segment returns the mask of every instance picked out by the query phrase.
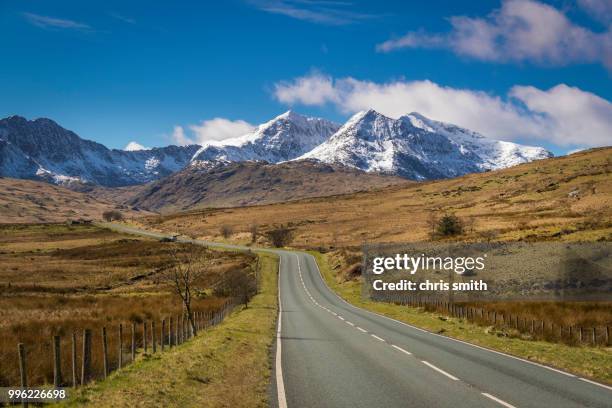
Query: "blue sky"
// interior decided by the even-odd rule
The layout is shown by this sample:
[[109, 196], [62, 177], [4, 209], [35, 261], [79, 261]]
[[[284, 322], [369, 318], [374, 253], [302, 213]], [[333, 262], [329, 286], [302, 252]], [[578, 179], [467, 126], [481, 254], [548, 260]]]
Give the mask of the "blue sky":
[[343, 122], [357, 110], [372, 107], [392, 117], [417, 110], [434, 119], [453, 122], [498, 138], [546, 146], [558, 154], [577, 148], [612, 144], [612, 7], [607, 0], [554, 1], [542, 2], [522, 0], [467, 2], [434, 0], [407, 2], [364, 1], [266, 0], [209, 2], [89, 1], [3, 0], [0, 4], [0, 116], [49, 117], [82, 136], [121, 149], [131, 140], [146, 146], [162, 146], [180, 140], [204, 141], [232, 136], [290, 109]]

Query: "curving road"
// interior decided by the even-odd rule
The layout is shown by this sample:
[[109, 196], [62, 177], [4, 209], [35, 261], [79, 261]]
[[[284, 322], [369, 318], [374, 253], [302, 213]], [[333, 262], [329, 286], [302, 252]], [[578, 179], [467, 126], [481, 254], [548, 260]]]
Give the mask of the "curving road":
[[[333, 293], [323, 281], [315, 260], [311, 255], [299, 252], [276, 250], [265, 250], [279, 254], [279, 295], [280, 305], [276, 351], [274, 405], [280, 407], [453, 407], [612, 407], [612, 388], [565, 372], [429, 332], [350, 305]], [[248, 248], [196, 240], [178, 239], [184, 242], [243, 250]], [[112, 225], [121, 231], [159, 237], [164, 235], [116, 225]]]

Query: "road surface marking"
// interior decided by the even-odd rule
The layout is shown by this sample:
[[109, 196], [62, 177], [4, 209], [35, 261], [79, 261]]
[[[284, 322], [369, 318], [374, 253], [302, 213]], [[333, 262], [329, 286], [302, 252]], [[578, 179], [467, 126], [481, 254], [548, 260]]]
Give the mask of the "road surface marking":
[[275, 363], [277, 396], [279, 408], [287, 408], [287, 404], [286, 399], [281, 360], [282, 353], [281, 350], [281, 336], [282, 314], [282, 306], [280, 290], [281, 286], [280, 283], [282, 258], [280, 255], [279, 258], [278, 290], [278, 306], [279, 312], [278, 317], [277, 336], [276, 359]]
[[398, 346], [394, 345], [392, 345], [392, 347], [408, 355], [412, 355], [412, 353]]
[[341, 320], [345, 320], [344, 317], [340, 316], [337, 317]]
[[[471, 343], [436, 333], [429, 331], [381, 314], [362, 308], [360, 308], [350, 303], [337, 294], [336, 292], [329, 287], [323, 276], [316, 260], [312, 255], [310, 255], [314, 261], [315, 265], [316, 266], [323, 284], [327, 287], [328, 291], [342, 302], [354, 309], [392, 321], [411, 328], [418, 331], [440, 337], [446, 340], [457, 342], [486, 351], [487, 351], [543, 368], [570, 377], [576, 377], [575, 375], [561, 370], [550, 367], [546, 365], [508, 354]], [[595, 384], [603, 386], [602, 384], [597, 383]]]
[[351, 326], [355, 326], [354, 325], [352, 322], [348, 321], [345, 322]]
[[508, 408], [516, 408], [516, 407], [500, 399], [499, 399], [492, 395], [487, 393], [482, 393], [482, 395]]
[[609, 390], [612, 390], [612, 387], [596, 382], [585, 378], [581, 378], [581, 376], [579, 379], [586, 382], [602, 387]]
[[373, 334], [371, 334], [372, 337], [382, 342], [385, 342], [385, 340]]
[[437, 371], [442, 374], [455, 381], [457, 381], [460, 379], [456, 377], [439, 368], [428, 362], [424, 360], [422, 360], [423, 363], [436, 371]]
[[366, 330], [362, 328], [357, 326], [356, 328], [360, 331], [364, 333], [368, 333], [367, 332]]

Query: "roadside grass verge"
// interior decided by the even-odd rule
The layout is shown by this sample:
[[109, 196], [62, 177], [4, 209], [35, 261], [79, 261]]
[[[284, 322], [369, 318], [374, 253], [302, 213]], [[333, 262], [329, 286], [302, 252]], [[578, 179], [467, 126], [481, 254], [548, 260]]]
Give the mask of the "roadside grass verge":
[[274, 338], [277, 309], [277, 260], [273, 255], [261, 254], [262, 269], [260, 293], [253, 297], [247, 308], [239, 307], [221, 324], [202, 332], [194, 339], [161, 354], [147, 355], [133, 364], [110, 375], [107, 380], [96, 382], [72, 392], [72, 397], [61, 406], [133, 407], [268, 407], [268, 386], [271, 374], [269, 351]]
[[326, 255], [312, 251], [310, 253], [315, 257], [325, 281], [330, 288], [348, 302], [358, 307], [440, 334], [537, 362], [563, 369], [567, 371], [610, 384], [612, 380], [612, 349], [608, 347], [571, 347], [565, 344], [561, 344], [507, 337], [499, 330], [474, 324], [463, 319], [455, 318], [417, 308], [379, 302], [363, 299], [361, 295], [361, 281], [352, 280], [340, 283], [336, 280], [335, 273], [330, 267]]

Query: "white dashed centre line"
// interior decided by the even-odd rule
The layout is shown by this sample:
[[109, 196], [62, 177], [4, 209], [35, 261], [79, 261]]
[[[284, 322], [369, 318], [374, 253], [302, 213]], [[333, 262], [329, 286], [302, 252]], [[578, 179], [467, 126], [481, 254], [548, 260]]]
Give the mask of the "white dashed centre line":
[[487, 393], [482, 393], [484, 396], [496, 402], [505, 407], [510, 408], [516, 408], [516, 407], [500, 399], [499, 399], [492, 395]]
[[373, 334], [371, 334], [372, 337], [382, 342], [385, 342], [385, 340]]
[[460, 379], [456, 377], [439, 368], [428, 362], [424, 360], [422, 360], [423, 363], [436, 371], [442, 374], [455, 381], [457, 381]]
[[367, 332], [366, 330], [362, 328], [357, 326], [356, 328], [360, 331], [364, 333], [368, 333]]
[[398, 346], [394, 345], [392, 345], [392, 347], [399, 351], [408, 355], [412, 355], [412, 353]]

